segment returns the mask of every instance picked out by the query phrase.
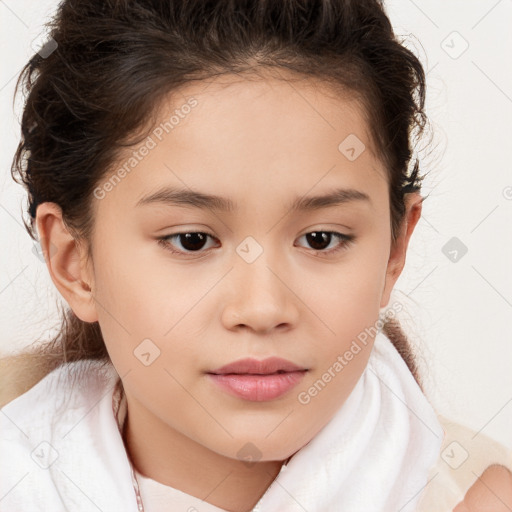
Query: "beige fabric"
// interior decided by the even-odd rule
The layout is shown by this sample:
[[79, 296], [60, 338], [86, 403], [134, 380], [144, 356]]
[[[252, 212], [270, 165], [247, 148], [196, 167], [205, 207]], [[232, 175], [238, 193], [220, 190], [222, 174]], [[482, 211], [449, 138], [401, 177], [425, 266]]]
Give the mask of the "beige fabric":
[[228, 512], [227, 510], [213, 505], [208, 502], [177, 489], [146, 477], [137, 471], [135, 471], [139, 485], [144, 507], [144, 512], [160, 512], [172, 508], [172, 512], [189, 512], [193, 511], [208, 512]]
[[43, 367], [33, 363], [38, 359], [33, 354], [24, 354], [0, 357], [0, 408], [27, 391], [40, 381], [49, 371]]
[[423, 496], [420, 500], [417, 512], [452, 512], [454, 507], [463, 500], [466, 492], [489, 466], [496, 464], [504, 466], [512, 472], [512, 450], [488, 437], [482, 432], [478, 433], [445, 417], [437, 415], [446, 433], [441, 449], [437, 464], [431, 469], [426, 487]]

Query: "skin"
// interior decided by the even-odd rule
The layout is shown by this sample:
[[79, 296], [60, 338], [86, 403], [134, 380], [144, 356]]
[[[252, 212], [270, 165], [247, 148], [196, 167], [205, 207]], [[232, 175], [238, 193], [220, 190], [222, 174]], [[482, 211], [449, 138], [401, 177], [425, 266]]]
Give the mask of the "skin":
[[512, 473], [506, 467], [498, 465], [491, 465], [477, 479], [465, 494], [463, 501], [458, 504], [453, 510], [453, 512], [509, 512], [512, 508]]
[[[250, 511], [278, 473], [283, 462], [311, 440], [342, 405], [366, 367], [373, 343], [373, 338], [326, 387], [305, 406], [296, 397], [320, 378], [366, 327], [374, 326], [403, 268], [409, 239], [421, 214], [421, 195], [407, 194], [407, 213], [397, 243], [391, 244], [389, 196], [384, 168], [374, 152], [361, 107], [351, 99], [338, 96], [309, 80], [292, 84], [274, 79], [250, 81], [225, 77], [214, 81], [194, 83], [160, 106], [158, 123], [193, 95], [199, 103], [133, 170], [102, 199], [94, 199], [93, 263], [86, 260], [84, 246], [76, 243], [63, 224], [59, 206], [45, 202], [37, 208], [37, 224], [44, 251], [55, 246], [54, 255], [46, 260], [53, 282], [78, 317], [87, 322], [99, 321], [111, 360], [123, 380], [129, 406], [125, 442], [130, 457], [140, 473], [230, 511]], [[251, 402], [229, 395], [213, 384], [204, 373], [246, 356], [261, 359], [276, 355], [309, 369], [300, 385], [282, 397], [268, 402]], [[234, 213], [168, 205], [135, 206], [139, 198], [163, 185], [174, 185], [228, 197], [240, 206]], [[286, 205], [297, 196], [324, 194], [336, 187], [351, 187], [369, 194], [372, 203], [358, 201], [302, 213], [290, 213]], [[179, 257], [159, 244], [156, 237], [197, 230], [212, 235], [200, 251]], [[355, 235], [355, 240], [336, 253], [325, 252], [341, 245], [336, 236], [325, 242], [323, 251], [315, 251], [304, 235], [316, 230]], [[367, 147], [355, 161], [349, 161], [337, 147], [350, 134], [355, 134]], [[146, 367], [132, 353], [148, 337], [160, 350], [160, 356]], [[264, 250], [250, 265], [235, 250], [250, 235]], [[256, 447], [254, 465], [240, 460], [239, 451], [250, 442]], [[181, 238], [170, 239], [175, 250], [185, 251]]]

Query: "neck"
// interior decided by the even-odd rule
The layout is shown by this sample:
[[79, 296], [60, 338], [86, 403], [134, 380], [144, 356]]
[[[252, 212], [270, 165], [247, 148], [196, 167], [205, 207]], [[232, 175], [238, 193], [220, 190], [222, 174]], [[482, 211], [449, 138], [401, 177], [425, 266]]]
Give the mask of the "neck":
[[[185, 436], [168, 425], [150, 418], [147, 411], [131, 402], [123, 427], [123, 439], [127, 453], [135, 469], [144, 476], [198, 498], [230, 512], [250, 512], [279, 473], [284, 461], [266, 461], [249, 464], [243, 461], [221, 455]], [[151, 436], [146, 434], [151, 424]]]

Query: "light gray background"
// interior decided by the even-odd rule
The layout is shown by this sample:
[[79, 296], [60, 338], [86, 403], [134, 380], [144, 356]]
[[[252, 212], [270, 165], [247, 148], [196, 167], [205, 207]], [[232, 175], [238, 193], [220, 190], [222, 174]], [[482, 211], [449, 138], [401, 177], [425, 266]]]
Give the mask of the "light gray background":
[[[427, 395], [440, 413], [487, 435], [512, 448], [512, 228], [512, 74], [510, 62], [512, 51], [512, 0], [442, 0], [430, 1], [394, 0], [387, 3], [389, 15], [397, 33], [421, 59], [428, 73], [428, 111], [434, 132], [434, 140], [428, 148], [418, 148], [424, 171], [431, 171], [424, 185], [423, 195], [431, 194], [424, 204], [423, 215], [412, 238], [405, 269], [395, 288], [394, 298], [406, 306], [399, 317], [411, 340], [425, 356], [420, 370], [426, 382]], [[53, 0], [0, 0], [0, 60], [1, 145], [0, 150], [0, 263], [0, 355], [16, 352], [37, 338], [48, 339], [57, 324], [55, 301], [62, 300], [50, 279], [45, 264], [36, 257], [33, 244], [21, 222], [21, 213], [26, 201], [23, 189], [11, 180], [10, 165], [19, 137], [19, 100], [13, 112], [12, 97], [17, 75], [32, 53], [31, 44], [41, 42], [44, 21], [58, 4]], [[461, 257], [461, 244], [467, 247], [467, 253]]]

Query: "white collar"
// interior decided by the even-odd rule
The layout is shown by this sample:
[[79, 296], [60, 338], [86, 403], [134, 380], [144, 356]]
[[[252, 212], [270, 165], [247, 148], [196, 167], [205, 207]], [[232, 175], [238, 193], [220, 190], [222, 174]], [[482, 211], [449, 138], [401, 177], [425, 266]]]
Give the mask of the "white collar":
[[[285, 465], [253, 510], [259, 512], [303, 511], [314, 512], [365, 512], [414, 511], [427, 480], [429, 470], [438, 459], [444, 432], [431, 405], [422, 392], [400, 355], [384, 333], [379, 331], [367, 366], [347, 400], [324, 428]], [[112, 366], [102, 367], [92, 361], [80, 361], [59, 367], [26, 393], [1, 409], [0, 420], [2, 460], [10, 460], [0, 466], [0, 508], [7, 510], [38, 511], [94, 510], [132, 512], [138, 511], [130, 464], [113, 410], [119, 377]], [[84, 371], [83, 380], [76, 381], [76, 369]]]

